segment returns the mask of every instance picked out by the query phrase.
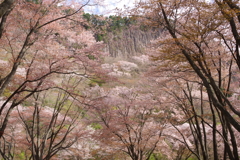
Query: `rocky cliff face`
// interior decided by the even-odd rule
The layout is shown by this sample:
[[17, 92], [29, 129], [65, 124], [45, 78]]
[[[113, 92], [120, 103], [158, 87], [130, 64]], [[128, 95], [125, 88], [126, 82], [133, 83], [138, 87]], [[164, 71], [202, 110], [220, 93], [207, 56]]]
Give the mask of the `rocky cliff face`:
[[145, 47], [153, 40], [159, 37], [162, 31], [162, 29], [152, 29], [144, 30], [134, 27], [130, 28], [129, 28], [116, 32], [117, 31], [107, 33], [107, 38], [106, 45], [107, 43], [106, 49], [107, 53], [108, 51], [112, 57], [128, 57], [133, 56], [140, 55], [145, 53]]

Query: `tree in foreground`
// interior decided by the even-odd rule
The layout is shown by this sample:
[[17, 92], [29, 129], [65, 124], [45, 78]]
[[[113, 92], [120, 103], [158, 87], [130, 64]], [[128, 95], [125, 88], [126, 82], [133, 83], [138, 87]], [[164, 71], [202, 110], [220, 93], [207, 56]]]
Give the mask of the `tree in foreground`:
[[[59, 159], [59, 156], [67, 158], [73, 157], [84, 156], [85, 155], [78, 155], [84, 151], [82, 151], [78, 154], [74, 153], [75, 149], [74, 144], [82, 144], [83, 138], [87, 138], [89, 130], [81, 122], [81, 114], [83, 110], [80, 109], [79, 103], [76, 98], [69, 94], [63, 91], [52, 90], [44, 93], [35, 93], [31, 99], [33, 103], [33, 106], [22, 106], [20, 105], [14, 109], [10, 115], [8, 128], [6, 129], [1, 142], [1, 147], [0, 151], [3, 158], [6, 159], [32, 159], [36, 160], [41, 159]], [[48, 95], [56, 95], [50, 98], [49, 99]], [[46, 106], [49, 105], [50, 107]]]
[[147, 160], [160, 151], [162, 146], [164, 146], [164, 141], [162, 135], [163, 134], [166, 122], [166, 118], [165, 113], [161, 112], [161, 107], [159, 101], [150, 93], [144, 92], [144, 90], [133, 88], [122, 87], [118, 86], [108, 91], [94, 87], [91, 92], [87, 92], [93, 99], [89, 108], [88, 116], [90, 125], [95, 129], [94, 137], [99, 143], [100, 148], [96, 151], [96, 155], [110, 158], [121, 159], [128, 157], [134, 160]]
[[[86, 86], [86, 79], [100, 77], [104, 75], [99, 66], [103, 54], [101, 53], [102, 43], [96, 43], [92, 34], [84, 29], [81, 25], [82, 19], [83, 7], [89, 4], [91, 1], [79, 2], [72, 7], [61, 1], [49, 1], [29, 2], [21, 1], [15, 1], [9, 12], [0, 13], [2, 30], [0, 30], [1, 35], [0, 44], [0, 73], [0, 95], [1, 99], [0, 116], [0, 136], [1, 146], [8, 146], [13, 139], [7, 139], [10, 127], [8, 122], [11, 118], [13, 109], [16, 113], [16, 107], [20, 105], [24, 106], [33, 115], [29, 115], [19, 110], [19, 115], [26, 132], [25, 137], [29, 144], [27, 148], [31, 159], [49, 159], [59, 151], [71, 145], [65, 145], [66, 143], [73, 144], [66, 137], [75, 133], [70, 133], [77, 124], [79, 115], [82, 112], [80, 108], [84, 101], [84, 98], [79, 91]], [[52, 121], [44, 120], [44, 104], [53, 109], [53, 111], [50, 115]], [[3, 158], [8, 159], [12, 159], [11, 155], [7, 157], [3, 147], [1, 153]], [[42, 102], [49, 97], [49, 101], [56, 102], [47, 104]], [[46, 123], [47, 128], [42, 128], [42, 123]], [[63, 116], [63, 119], [59, 121], [59, 115]], [[4, 1], [0, 7], [4, 6], [7, 1]], [[62, 140], [57, 140], [60, 135]], [[70, 117], [71, 122], [67, 122]], [[73, 110], [77, 113], [72, 114]]]
[[[239, 34], [237, 30], [239, 26], [239, 2], [235, 1], [224, 1], [207, 2], [199, 0], [185, 1], [153, 1], [149, 0], [141, 3], [135, 8], [137, 12], [142, 12], [142, 15], [147, 18], [148, 24], [157, 27], [164, 27], [166, 30], [164, 38], [155, 43], [154, 55], [153, 56], [158, 66], [154, 70], [155, 76], [158, 76], [158, 80], [162, 81], [165, 78], [170, 80], [163, 85], [166, 91], [179, 102], [179, 107], [186, 115], [186, 121], [193, 128], [189, 128], [194, 136], [194, 150], [188, 146], [197, 159], [239, 159], [239, 148], [237, 140], [240, 129], [239, 116], [240, 118], [239, 102], [238, 98], [239, 94], [238, 83], [239, 58], [238, 39]], [[213, 150], [209, 154], [209, 144]], [[209, 136], [213, 137], [210, 145], [208, 140], [211, 139]], [[216, 145], [223, 144], [221, 149]], [[204, 99], [202, 95], [206, 95]]]

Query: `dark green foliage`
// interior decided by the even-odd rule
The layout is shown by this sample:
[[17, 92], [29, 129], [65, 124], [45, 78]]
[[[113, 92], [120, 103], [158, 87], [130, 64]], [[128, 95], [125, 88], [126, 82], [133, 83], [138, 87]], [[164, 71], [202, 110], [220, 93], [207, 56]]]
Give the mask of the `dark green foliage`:
[[91, 15], [88, 13], [84, 13], [83, 16], [83, 18], [87, 20], [88, 21], [92, 20], [91, 19]]
[[96, 27], [104, 26], [106, 22], [105, 20], [98, 19], [98, 17], [92, 16], [91, 21], [92, 24]]
[[109, 16], [109, 18], [108, 18], [110, 21], [109, 27], [109, 31], [113, 31], [118, 29], [119, 30], [124, 29], [130, 26], [130, 25], [135, 23], [135, 20], [131, 18], [127, 17], [113, 16]]
[[96, 57], [90, 54], [88, 54], [87, 57], [92, 60], [95, 60], [96, 58]]
[[132, 25], [136, 24], [136, 20], [134, 18], [124, 17], [112, 15], [108, 17], [98, 16], [100, 15], [95, 15], [87, 13], [83, 13], [83, 18], [87, 20], [88, 24], [84, 24], [85, 29], [90, 29], [94, 30], [95, 34], [95, 37], [96, 41], [102, 41], [107, 42], [107, 33], [112, 32], [114, 32], [114, 34], [118, 34], [120, 32], [124, 29], [126, 29], [131, 25]]
[[26, 0], [27, 2], [31, 2], [37, 4], [39, 4], [43, 1], [41, 0]]
[[89, 23], [89, 25], [93, 26], [95, 29], [95, 27], [104, 26], [106, 24], [106, 20], [104, 20], [105, 18], [103, 16], [95, 15], [87, 13], [84, 13], [83, 16], [83, 18], [87, 20]]
[[85, 24], [82, 26], [87, 30], [91, 28], [91, 27]]
[[105, 81], [99, 78], [91, 78], [89, 84], [87, 84], [91, 87], [93, 87], [97, 85], [102, 86], [105, 82]]
[[106, 34], [95, 34], [95, 38], [97, 42], [102, 41], [106, 40], [105, 39]]

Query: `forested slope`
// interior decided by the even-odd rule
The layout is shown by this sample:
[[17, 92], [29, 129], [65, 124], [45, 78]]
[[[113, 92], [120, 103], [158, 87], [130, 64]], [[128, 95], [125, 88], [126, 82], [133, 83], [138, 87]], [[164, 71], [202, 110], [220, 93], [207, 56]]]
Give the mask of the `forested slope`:
[[87, 5], [92, 6], [97, 1], [85, 0], [71, 4], [65, 3], [61, 0], [1, 0], [0, 7], [7, 7], [0, 14], [1, 21], [0, 26], [0, 159], [9, 160], [65, 160], [182, 160], [239, 160], [240, 150], [240, 73], [240, 56], [239, 52], [240, 42], [240, 2], [233, 0], [217, 0], [213, 1], [197, 0], [148, 0], [139, 3], [129, 12], [132, 16], [127, 17], [113, 16], [106, 17], [84, 13], [83, 7]]
[[103, 41], [106, 45], [105, 51], [109, 53], [113, 57], [125, 57], [125, 58], [137, 55], [143, 54], [146, 50], [146, 45], [150, 44], [151, 40], [154, 40], [160, 36], [162, 32], [163, 28], [158, 28], [152, 27], [142, 23], [141, 20], [133, 17], [129, 18], [130, 17], [113, 16], [105, 17], [97, 15], [91, 15], [86, 13], [82, 16], [88, 21], [85, 25], [86, 28], [91, 30], [95, 33], [95, 37], [97, 41]]

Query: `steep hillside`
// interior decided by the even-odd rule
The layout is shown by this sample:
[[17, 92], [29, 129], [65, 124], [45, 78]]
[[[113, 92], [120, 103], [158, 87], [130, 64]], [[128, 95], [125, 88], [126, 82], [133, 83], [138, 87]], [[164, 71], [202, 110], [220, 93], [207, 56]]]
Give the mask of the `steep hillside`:
[[87, 21], [84, 28], [91, 29], [95, 33], [95, 37], [97, 41], [103, 41], [106, 45], [105, 51], [109, 53], [113, 57], [129, 57], [142, 54], [145, 52], [145, 48], [150, 42], [150, 41], [155, 39], [161, 35], [162, 29], [158, 28], [154, 28], [141, 24], [141, 22], [133, 17], [130, 18], [128, 17], [113, 16], [105, 17], [96, 15], [92, 15], [88, 14], [84, 14], [84, 17]]
[[116, 33], [117, 32], [111, 32], [107, 33], [107, 36], [108, 40], [106, 41], [107, 47], [107, 51], [114, 57], [126, 57], [135, 56], [141, 54], [143, 54], [145, 52], [145, 48], [147, 44], [149, 44], [151, 40], [156, 39], [161, 34], [161, 30], [159, 29], [150, 29], [145, 31], [135, 27], [130, 27], [123, 30]]

